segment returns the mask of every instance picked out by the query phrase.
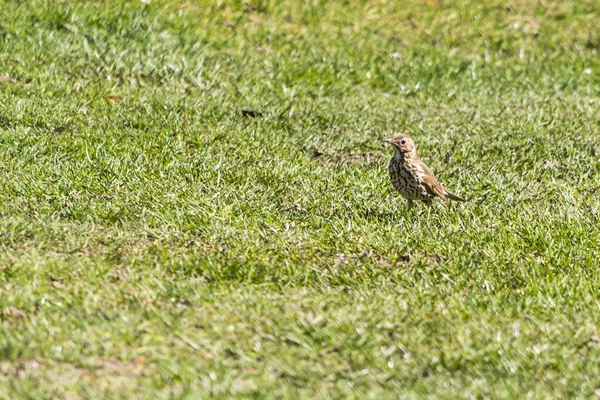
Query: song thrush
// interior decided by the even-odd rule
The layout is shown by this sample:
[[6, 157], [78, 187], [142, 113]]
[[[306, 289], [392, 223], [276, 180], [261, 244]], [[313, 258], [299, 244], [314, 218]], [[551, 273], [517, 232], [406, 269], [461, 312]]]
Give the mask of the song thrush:
[[389, 139], [383, 140], [387, 143], [391, 144], [395, 149], [395, 153], [389, 164], [389, 174], [393, 185], [398, 192], [408, 200], [408, 208], [410, 209], [413, 205], [413, 200], [420, 200], [427, 204], [428, 210], [428, 219], [430, 214], [433, 198], [438, 197], [443, 200], [450, 199], [456, 201], [467, 201], [462, 198], [450, 192], [439, 182], [431, 171], [419, 157], [413, 139], [406, 135], [401, 134]]

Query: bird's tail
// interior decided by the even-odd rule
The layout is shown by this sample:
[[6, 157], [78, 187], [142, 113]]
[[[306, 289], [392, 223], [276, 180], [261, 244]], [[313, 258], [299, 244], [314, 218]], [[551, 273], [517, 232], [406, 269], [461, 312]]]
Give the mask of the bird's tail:
[[466, 202], [466, 200], [450, 192], [446, 189], [444, 189], [444, 194], [447, 198], [455, 201]]

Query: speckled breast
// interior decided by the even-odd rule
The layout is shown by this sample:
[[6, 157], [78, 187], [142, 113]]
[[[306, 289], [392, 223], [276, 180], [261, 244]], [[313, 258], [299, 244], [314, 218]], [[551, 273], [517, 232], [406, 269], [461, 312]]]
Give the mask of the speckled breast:
[[393, 186], [401, 195], [410, 200], [424, 200], [430, 197], [422, 183], [423, 179], [423, 173], [419, 171], [416, 167], [407, 162], [397, 155], [395, 155], [390, 162], [389, 167], [389, 173]]

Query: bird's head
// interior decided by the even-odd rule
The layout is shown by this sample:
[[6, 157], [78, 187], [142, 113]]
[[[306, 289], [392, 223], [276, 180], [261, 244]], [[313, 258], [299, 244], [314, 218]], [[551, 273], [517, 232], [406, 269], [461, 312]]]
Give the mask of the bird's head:
[[409, 154], [416, 153], [416, 148], [413, 139], [408, 136], [409, 135], [400, 134], [396, 135], [390, 139], [385, 139], [384, 142], [388, 143], [393, 146], [398, 153], [403, 154]]

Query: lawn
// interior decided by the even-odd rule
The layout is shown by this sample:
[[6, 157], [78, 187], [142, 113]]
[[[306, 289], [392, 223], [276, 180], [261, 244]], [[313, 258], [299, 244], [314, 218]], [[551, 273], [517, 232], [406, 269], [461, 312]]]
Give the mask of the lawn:
[[[600, 4], [595, 0], [566, 1], [446, 0], [412, 1], [150, 1], [0, 1], [0, 398], [377, 398], [588, 398], [600, 394]], [[449, 189], [470, 200], [466, 203], [435, 202], [430, 220], [422, 203], [407, 212], [406, 200], [394, 193], [386, 168], [393, 152], [381, 143], [397, 131], [413, 136], [423, 159]]]

